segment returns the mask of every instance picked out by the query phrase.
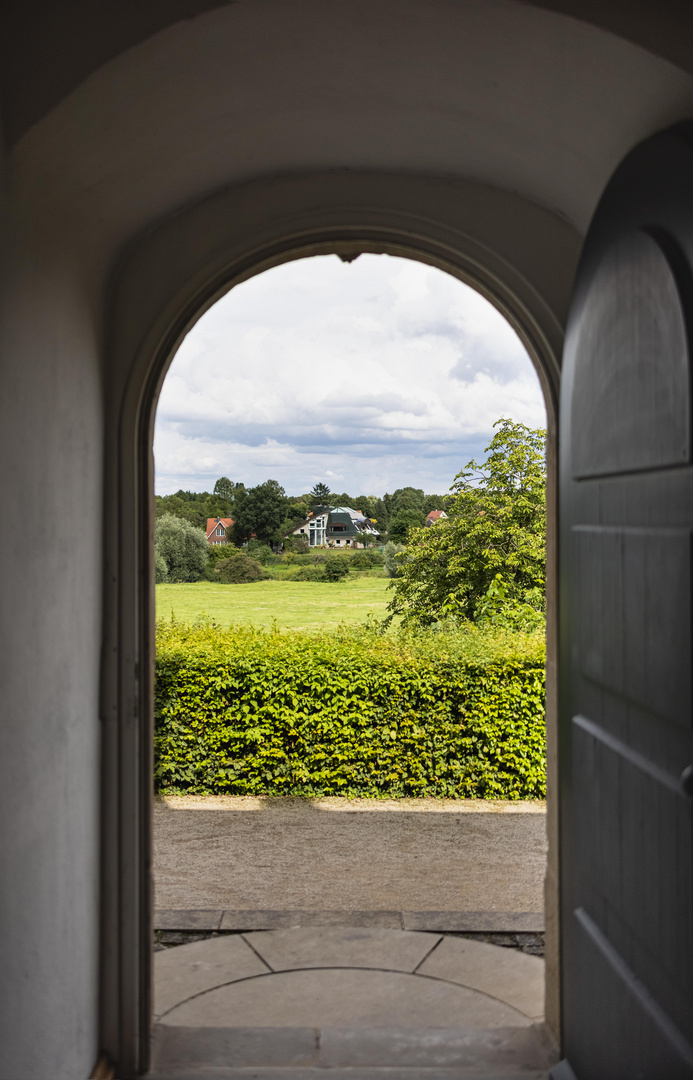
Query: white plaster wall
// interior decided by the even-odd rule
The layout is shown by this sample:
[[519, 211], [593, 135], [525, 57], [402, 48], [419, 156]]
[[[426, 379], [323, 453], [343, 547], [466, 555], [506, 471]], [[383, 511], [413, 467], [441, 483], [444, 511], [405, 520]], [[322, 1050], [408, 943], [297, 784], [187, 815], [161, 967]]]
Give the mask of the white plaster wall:
[[5, 1080], [81, 1080], [89, 1075], [97, 1056], [97, 991], [99, 840], [99, 681], [101, 622], [102, 419], [101, 380], [89, 293], [51, 238], [30, 236], [4, 202], [0, 296], [0, 454], [2, 485], [0, 520], [0, 823], [0, 1076]]
[[231, 183], [294, 172], [352, 169], [459, 177], [514, 192], [564, 216], [583, 233], [605, 183], [625, 153], [645, 137], [693, 113], [693, 78], [673, 65], [595, 26], [511, 0], [244, 0], [171, 26], [105, 64], [28, 131], [13, 150], [11, 180], [27, 197], [54, 207], [62, 203], [91, 226], [94, 242], [121, 243], [159, 217]]

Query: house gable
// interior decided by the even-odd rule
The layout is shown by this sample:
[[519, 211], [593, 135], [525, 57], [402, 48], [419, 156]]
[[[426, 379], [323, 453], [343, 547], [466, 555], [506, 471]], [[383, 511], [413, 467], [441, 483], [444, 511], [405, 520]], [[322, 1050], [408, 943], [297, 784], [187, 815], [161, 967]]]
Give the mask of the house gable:
[[230, 518], [207, 518], [206, 538], [210, 544], [215, 545], [228, 544], [229, 542], [225, 531], [234, 524], [234, 520]]

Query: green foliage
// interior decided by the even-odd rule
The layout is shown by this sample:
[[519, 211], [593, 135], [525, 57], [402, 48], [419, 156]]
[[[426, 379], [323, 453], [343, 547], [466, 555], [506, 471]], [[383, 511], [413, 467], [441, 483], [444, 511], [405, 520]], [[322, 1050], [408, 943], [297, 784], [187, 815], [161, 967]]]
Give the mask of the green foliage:
[[230, 556], [217, 562], [215, 570], [215, 579], [224, 584], [238, 584], [251, 583], [263, 579], [266, 575], [260, 562], [237, 550], [232, 550]]
[[297, 554], [309, 554], [310, 549], [308, 536], [286, 536], [283, 541], [283, 545], [284, 551]]
[[350, 558], [350, 565], [352, 570], [366, 570], [383, 566], [383, 556], [379, 551], [372, 549], [365, 549], [361, 550], [356, 550]]
[[405, 543], [412, 529], [421, 528], [425, 525], [425, 516], [422, 511], [413, 507], [405, 507], [399, 510], [391, 521], [388, 531], [388, 539], [397, 543]]
[[329, 488], [324, 482], [319, 482], [314, 485], [310, 492], [311, 504], [315, 506], [320, 506], [327, 505], [328, 500], [331, 493]]
[[476, 631], [386, 635], [367, 629], [329, 634], [263, 632], [237, 627], [224, 631], [209, 623], [192, 627], [160, 622], [157, 628], [155, 723], [156, 786], [159, 791], [211, 794], [334, 795], [381, 797], [427, 796], [461, 798], [541, 798], [545, 795], [544, 661], [542, 636]]
[[546, 623], [543, 609], [544, 597], [539, 589], [528, 590], [523, 601], [509, 597], [507, 587], [501, 574], [497, 574], [486, 592], [477, 605], [475, 611], [475, 621], [479, 627], [502, 628], [515, 631], [528, 632], [542, 629]]
[[323, 570], [324, 580], [330, 582], [338, 581], [349, 575], [350, 565], [349, 556], [329, 554], [325, 560]]
[[284, 520], [287, 501], [283, 487], [275, 480], [270, 480], [247, 490], [237, 501], [234, 516], [234, 524], [232, 532], [233, 540], [238, 546], [254, 537], [263, 544], [272, 544], [281, 539], [281, 527]]
[[[355, 496], [346, 492], [333, 495], [325, 484], [316, 484], [312, 492], [287, 498], [280, 487], [282, 499], [279, 522], [272, 533], [261, 537], [261, 542], [277, 543], [301, 522], [305, 520], [313, 507], [321, 503], [346, 506], [361, 510], [366, 516], [375, 521], [380, 532], [387, 532], [391, 519], [403, 509], [416, 509], [424, 517], [432, 509], [443, 509], [446, 496], [424, 495], [423, 490], [410, 487], [402, 488], [381, 498], [365, 495]], [[247, 492], [244, 483], [235, 483], [227, 477], [221, 477], [215, 482], [213, 492], [193, 492], [180, 490], [173, 495], [155, 497], [157, 518], [168, 512], [187, 521], [200, 528], [205, 528], [207, 519], [214, 517], [230, 517], [237, 520]], [[255, 532], [256, 536], [261, 536], [255, 528], [248, 529], [248, 523], [242, 518], [238, 529], [228, 537], [235, 543], [241, 545]], [[279, 486], [276, 481], [268, 481], [259, 488]], [[253, 509], [251, 504], [246, 513]]]
[[311, 565], [293, 565], [281, 574], [281, 580], [286, 581], [301, 581], [324, 582], [326, 579], [323, 567]]
[[164, 583], [168, 581], [168, 568], [165, 560], [163, 556], [159, 551], [155, 550], [155, 583], [158, 584]]
[[462, 620], [477, 618], [477, 607], [483, 600], [497, 575], [501, 573], [506, 602], [532, 605], [532, 597], [543, 597], [545, 577], [545, 432], [503, 418], [494, 426], [498, 429], [487, 449], [488, 455], [483, 467], [472, 461], [457, 475], [445, 507], [448, 519], [439, 521], [434, 528], [417, 529], [411, 534], [406, 559], [399, 557], [400, 569], [393, 585], [395, 595], [389, 607], [391, 615], [402, 615], [405, 622], [426, 626], [447, 618]]
[[401, 564], [397, 557], [400, 553], [405, 552], [405, 544], [397, 543], [388, 540], [383, 549], [383, 562], [386, 572], [390, 578], [395, 578], [401, 569]]
[[213, 491], [213, 495], [225, 500], [231, 508], [233, 503], [236, 486], [228, 477], [220, 477], [215, 483]]
[[154, 535], [155, 557], [163, 559], [167, 570], [168, 580], [172, 582], [191, 582], [199, 580], [203, 573], [209, 555], [210, 549], [203, 530], [196, 528], [189, 522], [170, 514], [164, 514], [156, 520]]
[[245, 549], [245, 553], [258, 561], [261, 565], [265, 566], [273, 559], [273, 552], [271, 547], [262, 543], [256, 539], [251, 539], [248, 543]]
[[210, 546], [208, 558], [207, 568], [214, 567], [218, 561], [229, 558], [232, 553], [236, 550], [231, 544], [215, 544]]
[[337, 582], [345, 578], [349, 573], [349, 556], [328, 554], [318, 558], [308, 555], [289, 555], [285, 559], [286, 570], [282, 569], [275, 575], [283, 581]]
[[233, 517], [236, 501], [245, 490], [243, 483], [234, 483], [224, 476], [215, 482], [213, 493], [205, 492], [193, 492], [180, 490], [172, 496], [155, 496], [156, 512], [157, 518], [169, 513], [188, 521], [197, 527], [205, 529], [208, 517]]

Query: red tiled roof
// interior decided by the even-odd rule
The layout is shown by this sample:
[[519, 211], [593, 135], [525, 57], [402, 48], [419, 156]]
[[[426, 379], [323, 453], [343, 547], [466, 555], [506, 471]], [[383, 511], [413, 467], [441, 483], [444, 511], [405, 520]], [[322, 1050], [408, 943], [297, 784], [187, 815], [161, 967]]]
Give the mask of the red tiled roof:
[[234, 524], [234, 520], [230, 518], [208, 518], [207, 523], [206, 536], [209, 541], [211, 535], [213, 534], [218, 525], [222, 525], [226, 529]]
[[432, 523], [438, 520], [441, 516], [445, 517], [447, 516], [444, 511], [440, 510], [433, 510], [426, 516], [426, 522]]

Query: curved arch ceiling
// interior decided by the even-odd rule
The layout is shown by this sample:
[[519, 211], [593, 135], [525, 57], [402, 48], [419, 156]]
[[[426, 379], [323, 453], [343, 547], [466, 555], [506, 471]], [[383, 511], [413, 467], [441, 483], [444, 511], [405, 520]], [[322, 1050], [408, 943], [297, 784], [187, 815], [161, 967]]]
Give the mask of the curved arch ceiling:
[[646, 135], [693, 113], [693, 77], [671, 63], [587, 23], [513, 0], [310, 0], [255, 0], [220, 7], [189, 21], [176, 23], [104, 64], [23, 136], [11, 156], [11, 183], [26, 201], [88, 227], [93, 243], [112, 249], [157, 219], [222, 187], [260, 176], [331, 170], [381, 171], [466, 178], [518, 194], [553, 211], [584, 231], [604, 184], [622, 156]]

